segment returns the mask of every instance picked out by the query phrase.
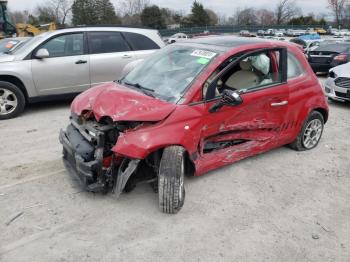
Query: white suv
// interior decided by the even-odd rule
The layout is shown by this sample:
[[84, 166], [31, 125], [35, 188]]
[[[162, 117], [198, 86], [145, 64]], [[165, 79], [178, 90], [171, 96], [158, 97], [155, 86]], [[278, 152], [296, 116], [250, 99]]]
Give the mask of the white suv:
[[51, 99], [57, 99], [61, 97], [79, 93], [95, 85], [119, 79], [122, 75], [124, 67], [131, 62], [145, 58], [165, 45], [157, 30], [121, 27], [83, 27], [79, 28], [64, 29], [42, 34], [31, 39], [15, 51], [0, 55], [0, 120], [14, 117], [21, 113], [27, 103]]

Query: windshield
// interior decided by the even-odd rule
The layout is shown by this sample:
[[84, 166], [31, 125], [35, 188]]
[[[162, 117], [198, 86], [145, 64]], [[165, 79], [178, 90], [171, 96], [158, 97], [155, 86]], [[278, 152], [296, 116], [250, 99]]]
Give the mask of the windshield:
[[199, 74], [210, 62], [217, 54], [211, 51], [184, 46], [171, 45], [162, 49], [140, 64], [125, 77], [120, 81], [128, 86], [135, 86], [141, 89], [151, 91], [154, 96], [172, 103], [177, 103], [183, 95], [186, 89]]
[[15, 47], [19, 42], [18, 40], [12, 40], [4, 39], [0, 41], [0, 53], [4, 53], [7, 52]]
[[15, 48], [12, 50], [8, 50], [13, 54], [19, 52], [23, 50], [25, 50], [33, 44], [42, 40], [48, 33], [44, 33], [37, 36], [29, 38], [29, 39], [24, 42], [20, 44]]

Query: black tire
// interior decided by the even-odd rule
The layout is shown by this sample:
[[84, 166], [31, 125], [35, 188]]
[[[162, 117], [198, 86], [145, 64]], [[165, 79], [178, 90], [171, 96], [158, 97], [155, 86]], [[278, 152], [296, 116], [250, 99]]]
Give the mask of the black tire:
[[185, 151], [182, 147], [178, 146], [170, 146], [164, 150], [160, 163], [159, 171], [158, 176], [158, 185], [159, 207], [162, 212], [170, 214], [176, 214], [182, 207], [184, 203], [185, 197], [184, 179], [185, 169]]
[[4, 93], [4, 89], [12, 93], [8, 98], [10, 99], [7, 101], [12, 101], [16, 98], [17, 104], [15, 107], [11, 108], [12, 107], [6, 107], [11, 109], [12, 110], [8, 109], [9, 111], [10, 112], [3, 114], [0, 107], [0, 120], [10, 119], [15, 117], [22, 113], [25, 107], [26, 102], [25, 97], [23, 93], [17, 86], [13, 84], [8, 82], [0, 81], [0, 106], [2, 101], [1, 98]]
[[[293, 149], [297, 151], [304, 151], [314, 149], [318, 144], [322, 136], [324, 127], [324, 119], [323, 115], [319, 112], [317, 111], [313, 111], [305, 122], [300, 132], [295, 140], [289, 146]], [[321, 122], [322, 128], [320, 136], [316, 143], [311, 147], [309, 147], [305, 146], [305, 142], [304, 139], [306, 130], [308, 126], [313, 120], [318, 120]]]

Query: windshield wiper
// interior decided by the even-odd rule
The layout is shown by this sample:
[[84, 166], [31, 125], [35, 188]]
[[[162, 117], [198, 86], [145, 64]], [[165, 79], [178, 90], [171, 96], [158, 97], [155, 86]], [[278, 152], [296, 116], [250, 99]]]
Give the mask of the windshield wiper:
[[[131, 83], [126, 81], [122, 82], [125, 84], [136, 88], [142, 90], [143, 93], [149, 96], [154, 97], [156, 97], [152, 93], [155, 92], [155, 90], [148, 88], [144, 87], [138, 83]], [[153, 92], [151, 93], [149, 92]]]

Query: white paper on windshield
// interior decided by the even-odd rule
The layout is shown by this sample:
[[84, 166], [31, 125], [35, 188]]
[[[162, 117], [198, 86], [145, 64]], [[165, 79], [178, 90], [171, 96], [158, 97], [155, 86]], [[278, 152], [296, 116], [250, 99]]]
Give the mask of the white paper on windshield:
[[194, 56], [203, 58], [212, 59], [214, 56], [215, 58], [216, 53], [210, 51], [202, 50], [194, 50], [191, 54], [191, 56]]

